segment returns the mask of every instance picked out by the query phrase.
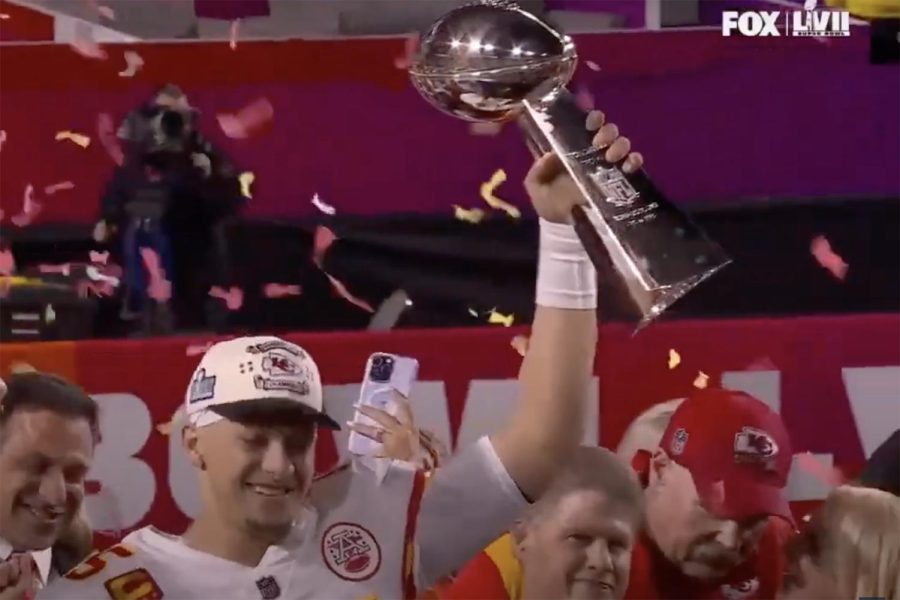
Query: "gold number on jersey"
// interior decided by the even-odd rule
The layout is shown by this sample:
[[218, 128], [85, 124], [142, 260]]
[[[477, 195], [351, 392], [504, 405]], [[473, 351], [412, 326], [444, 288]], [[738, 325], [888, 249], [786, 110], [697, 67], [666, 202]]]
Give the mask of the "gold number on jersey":
[[117, 544], [101, 552], [96, 552], [92, 554], [82, 563], [74, 568], [65, 575], [67, 579], [79, 581], [89, 578], [101, 572], [107, 565], [107, 558], [114, 556], [125, 558], [132, 556], [133, 552], [123, 544]]

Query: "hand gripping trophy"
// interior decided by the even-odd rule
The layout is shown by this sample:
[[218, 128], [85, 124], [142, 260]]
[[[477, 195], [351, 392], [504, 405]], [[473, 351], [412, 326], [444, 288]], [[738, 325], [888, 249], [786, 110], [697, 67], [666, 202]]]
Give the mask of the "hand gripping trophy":
[[409, 71], [413, 84], [430, 103], [452, 116], [471, 121], [505, 121], [517, 119], [530, 149], [536, 156], [556, 152], [588, 203], [573, 209], [573, 224], [603, 282], [614, 283], [612, 302], [632, 322], [644, 326], [691, 289], [731, 261], [687, 216], [666, 199], [643, 172], [626, 176], [616, 164], [607, 163], [600, 152], [591, 146], [591, 133], [585, 129], [586, 113], [576, 105], [573, 95], [565, 89], [576, 67], [577, 55], [573, 40], [509, 1], [489, 0], [451, 10], [421, 36], [419, 48]]

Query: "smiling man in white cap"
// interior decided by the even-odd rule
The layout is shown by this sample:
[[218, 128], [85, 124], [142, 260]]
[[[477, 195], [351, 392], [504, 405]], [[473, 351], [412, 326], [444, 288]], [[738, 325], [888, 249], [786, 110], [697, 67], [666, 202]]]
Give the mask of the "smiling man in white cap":
[[[302, 347], [273, 337], [241, 338], [217, 344], [204, 355], [189, 384], [185, 402], [184, 446], [199, 473], [202, 507], [198, 518], [180, 538], [147, 527], [127, 536], [123, 543], [77, 567], [61, 582], [49, 588], [40, 598], [100, 600], [201, 599], [410, 598], [461, 566], [511, 525], [531, 498], [537, 498], [549, 487], [559, 466], [573, 455], [581, 441], [596, 342], [596, 273], [568, 220], [573, 205], [583, 201], [557, 159], [547, 156], [536, 163], [524, 183], [542, 220], [536, 309], [531, 340], [520, 375], [521, 397], [508, 426], [464, 449], [426, 478], [424, 472], [407, 463], [389, 461], [378, 468], [344, 468], [312, 483], [314, 442], [317, 427], [338, 427], [324, 409], [319, 369]], [[640, 156], [628, 155], [629, 143], [609, 124], [593, 140], [613, 163], [626, 159], [628, 171], [640, 166]], [[602, 124], [596, 113], [588, 123]]]

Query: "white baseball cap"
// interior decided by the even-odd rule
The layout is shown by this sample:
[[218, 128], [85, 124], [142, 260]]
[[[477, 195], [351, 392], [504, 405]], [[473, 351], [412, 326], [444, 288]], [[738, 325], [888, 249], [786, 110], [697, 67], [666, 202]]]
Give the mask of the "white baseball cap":
[[209, 425], [223, 419], [239, 419], [265, 404], [283, 409], [297, 409], [313, 418], [320, 425], [333, 429], [339, 429], [338, 424], [324, 411], [323, 390], [318, 367], [308, 353], [297, 345], [273, 336], [254, 336], [238, 338], [214, 344], [203, 356], [192, 377], [185, 395], [185, 413], [189, 422], [195, 426]]

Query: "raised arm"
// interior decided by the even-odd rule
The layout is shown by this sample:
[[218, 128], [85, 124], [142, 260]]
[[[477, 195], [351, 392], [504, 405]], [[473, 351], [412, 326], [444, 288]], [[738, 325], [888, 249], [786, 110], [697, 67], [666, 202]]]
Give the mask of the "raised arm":
[[[573, 205], [584, 202], [556, 156], [545, 156], [536, 162], [524, 182], [542, 222], [537, 287], [537, 306], [531, 337], [520, 374], [521, 397], [508, 425], [490, 437], [464, 449], [435, 471], [424, 491], [417, 525], [416, 542], [419, 550], [416, 583], [426, 587], [455, 571], [510, 527], [526, 504], [522, 496], [533, 499], [541, 496], [557, 470], [581, 442], [596, 343], [596, 273], [568, 220]], [[608, 125], [600, 129], [593, 142], [599, 147], [607, 147], [606, 158], [615, 163], [627, 157], [627, 171], [636, 170], [643, 162], [638, 154], [629, 155], [630, 141], [618, 137], [617, 127]], [[588, 119], [591, 131], [602, 126], [602, 115], [595, 113]]]
[[[542, 493], [558, 466], [581, 443], [597, 339], [597, 283], [595, 270], [570, 224], [572, 207], [585, 201], [555, 155], [550, 154], [538, 160], [525, 178], [526, 189], [540, 218], [540, 243], [535, 315], [530, 339], [519, 377], [521, 388], [519, 403], [508, 425], [491, 437], [495, 451], [509, 474], [526, 496], [536, 498]], [[629, 155], [630, 141], [618, 135], [618, 128], [612, 124], [603, 125], [603, 113], [596, 112], [589, 114], [587, 126], [592, 130], [599, 129], [594, 139], [595, 147], [607, 148], [606, 159], [615, 163], [627, 158], [623, 167], [628, 173], [640, 168], [643, 159], [636, 152]]]

